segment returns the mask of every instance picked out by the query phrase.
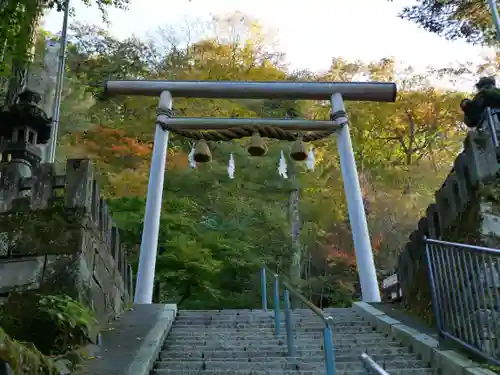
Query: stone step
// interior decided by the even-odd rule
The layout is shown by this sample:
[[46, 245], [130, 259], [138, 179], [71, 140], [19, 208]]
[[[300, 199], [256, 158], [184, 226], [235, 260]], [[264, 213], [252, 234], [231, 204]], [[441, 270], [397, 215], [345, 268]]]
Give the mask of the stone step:
[[[210, 361], [215, 360], [238, 361], [245, 362], [262, 361], [267, 362], [285, 358], [290, 359], [285, 352], [277, 353], [234, 351], [218, 351], [206, 353], [192, 352], [167, 352], [160, 354], [160, 360], [167, 362], [185, 360], [183, 361], [204, 360]], [[296, 359], [300, 361], [314, 362], [316, 363], [324, 361], [324, 352], [319, 350], [317, 351], [301, 352], [296, 354]], [[358, 351], [351, 350], [351, 352], [343, 351], [340, 353], [335, 353], [336, 362], [356, 362], [359, 357]], [[370, 355], [372, 359], [379, 363], [387, 362], [393, 360], [395, 355], [391, 353], [387, 354], [378, 353]], [[415, 360], [414, 354], [407, 352], [397, 354], [398, 360]]]
[[[210, 360], [186, 361], [181, 360], [157, 361], [155, 365], [156, 369], [183, 370], [254, 370], [258, 371], [267, 370], [305, 370], [312, 371], [324, 369], [324, 361], [314, 362], [302, 361], [298, 359], [292, 359], [275, 357], [270, 360], [264, 360], [264, 358], [257, 358], [253, 361]], [[388, 371], [392, 369], [411, 368], [424, 368], [428, 365], [423, 361], [415, 359], [395, 359], [378, 364]], [[336, 362], [336, 368], [339, 370], [358, 370], [363, 368], [361, 361], [356, 360], [349, 362]]]
[[[232, 309], [210, 310], [178, 310], [178, 314], [203, 315], [231, 315], [260, 314], [266, 314], [272, 312], [272, 307], [266, 311], [259, 309]], [[325, 313], [333, 313], [337, 315], [358, 314], [354, 308], [326, 308], [321, 310]], [[299, 308], [291, 310], [295, 313], [299, 313], [309, 315], [316, 315], [311, 309], [307, 308]]]
[[[275, 324], [274, 318], [258, 319], [237, 319], [233, 320], [225, 319], [187, 319], [182, 319], [176, 318], [174, 324], [180, 326], [203, 325], [233, 324], [255, 325], [256, 324]], [[334, 320], [331, 325], [336, 326], [336, 325], [343, 326], [366, 325], [371, 324], [367, 321], [362, 319], [351, 319], [347, 320]], [[316, 326], [320, 327], [324, 327], [324, 322], [319, 319], [307, 319], [292, 317], [292, 319], [295, 324]], [[284, 318], [279, 321], [281, 325], [285, 325], [285, 320]]]
[[[213, 342], [225, 342], [227, 343], [232, 342], [236, 344], [256, 345], [269, 343], [272, 345], [284, 344], [286, 340], [285, 335], [281, 337], [275, 337], [274, 335], [264, 336], [260, 335], [242, 336], [238, 336], [234, 335], [230, 337], [223, 337], [219, 339], [216, 337], [206, 336], [191, 337], [193, 336], [181, 337], [172, 336], [168, 335], [166, 342], [181, 343], [185, 345], [190, 344], [198, 344], [202, 342], [206, 343]], [[349, 334], [341, 334], [333, 335], [334, 344], [351, 343], [376, 342], [380, 344], [384, 344], [391, 341], [384, 336], [378, 333], [366, 333], [357, 335]], [[322, 333], [310, 333], [307, 335], [298, 335], [294, 336], [297, 342], [300, 342], [301, 344], [322, 342], [323, 337]]]
[[[175, 335], [187, 334], [192, 335], [197, 333], [201, 335], [208, 335], [223, 334], [230, 335], [234, 334], [243, 335], [259, 335], [274, 332], [275, 328], [273, 325], [257, 325], [253, 327], [245, 327], [241, 326], [237, 327], [223, 326], [187, 326], [185, 327], [175, 326], [171, 329], [171, 333]], [[335, 326], [331, 327], [332, 332], [335, 333], [350, 334], [375, 332], [377, 330], [373, 327], [368, 325], [366, 326], [347, 326], [343, 327]], [[306, 334], [311, 333], [323, 333], [323, 327], [309, 327], [291, 326], [294, 333]], [[286, 328], [287, 327], [280, 327], [284, 333]]]
[[[154, 369], [151, 374], [154, 375], [325, 375], [325, 369], [314, 371], [280, 370], [274, 371], [236, 370], [182, 370], [160, 369]], [[425, 368], [415, 368], [411, 369], [398, 369], [390, 371], [390, 375], [435, 375], [439, 374], [438, 370]], [[366, 375], [366, 371], [364, 369], [354, 370], [339, 370], [336, 371], [336, 375]]]
[[[176, 332], [174, 331], [169, 334], [167, 339], [171, 341], [181, 340], [180, 341], [188, 340], [193, 341], [193, 340], [204, 341], [212, 340], [237, 341], [251, 341], [258, 342], [264, 340], [268, 341], [271, 340], [287, 340], [286, 330], [282, 330], [280, 334], [277, 337], [272, 330], [260, 332], [244, 332], [239, 331], [229, 332], [226, 331], [209, 333], [203, 332]], [[371, 339], [378, 338], [388, 340], [385, 336], [375, 332], [363, 332], [352, 330], [354, 331], [341, 331], [337, 332], [333, 331], [333, 338], [339, 340], [352, 340], [360, 336]], [[292, 337], [297, 340], [323, 340], [323, 332], [318, 331], [316, 332], [293, 332]]]
[[[238, 358], [259, 357], [263, 356], [272, 357], [287, 356], [287, 351], [286, 347], [258, 348], [250, 347], [243, 350], [225, 349], [203, 349], [195, 348], [189, 351], [181, 350], [177, 351], [171, 350], [164, 350], [160, 352], [160, 358], [167, 359], [210, 358]], [[368, 350], [365, 348], [370, 355], [395, 356], [401, 356], [410, 354], [410, 350], [405, 347], [373, 347]], [[318, 347], [313, 350], [305, 350], [301, 348], [296, 348], [296, 353], [298, 357], [313, 357], [318, 355], [322, 356], [324, 352], [322, 348]], [[336, 348], [334, 352], [337, 357], [342, 357], [352, 355], [356, 355], [359, 351], [359, 347], [353, 348], [342, 349]]]
[[[212, 323], [210, 324], [225, 323], [274, 323], [274, 316], [269, 316], [267, 317], [247, 317], [215, 319], [216, 318], [202, 318], [180, 317], [176, 317], [175, 322], [177, 324], [205, 324]], [[352, 316], [344, 318], [332, 318], [333, 324], [342, 324], [348, 323], [355, 324], [364, 322], [368, 324], [367, 320], [357, 316], [351, 317]], [[298, 322], [310, 324], [324, 324], [323, 320], [317, 317], [305, 317], [292, 315], [292, 319]], [[285, 323], [285, 316], [280, 316], [280, 321]]]
[[[263, 336], [264, 336], [268, 339], [286, 339], [286, 331], [283, 329], [277, 337], [274, 333], [274, 329], [269, 328], [265, 328], [260, 331], [233, 331], [231, 336], [238, 337], [244, 336], [252, 340], [257, 340]], [[344, 340], [346, 339], [351, 340], [360, 337], [372, 339], [375, 338], [380, 338], [387, 339], [387, 335], [372, 330], [365, 332], [360, 332], [356, 335], [349, 331], [339, 330], [341, 331], [333, 331], [333, 338], [339, 340]], [[309, 331], [294, 331], [293, 336], [299, 339], [323, 337], [323, 330], [314, 330]], [[219, 332], [227, 333], [227, 330], [215, 330], [209, 335], [204, 335], [204, 330], [198, 330], [199, 337], [210, 338], [211, 334], [215, 334]], [[170, 333], [176, 333], [175, 328], [170, 331], [170, 332], [167, 338], [172, 337], [179, 339], [183, 337], [177, 337], [177, 334], [170, 336]], [[192, 337], [190, 336], [186, 337], [187, 338]]]
[[[220, 350], [231, 349], [239, 351], [247, 349], [251, 347], [261, 351], [267, 350], [265, 348], [276, 350], [282, 348], [287, 348], [287, 344], [274, 344], [266, 343], [250, 345], [248, 343], [236, 342], [222, 342], [194, 343], [168, 343], [164, 346], [164, 350], [177, 351], [188, 351], [195, 347], [201, 350]], [[377, 347], [398, 347], [396, 343], [393, 345], [388, 345], [387, 343], [359, 342], [352, 341], [347, 343], [335, 343], [335, 350], [346, 350], [350, 349], [367, 350], [371, 353], [375, 352]], [[308, 351], [322, 350], [323, 346], [323, 342], [307, 343], [299, 343], [296, 341], [294, 346], [297, 349]]]
[[[265, 322], [260, 321], [256, 322], [186, 322], [174, 322], [174, 328], [207, 327], [220, 327], [249, 329], [258, 328], [273, 328], [275, 325], [273, 319]], [[307, 328], [322, 329], [326, 326], [322, 321], [312, 322], [304, 322], [293, 319], [292, 322], [293, 326], [299, 328]], [[364, 321], [357, 322], [335, 322], [329, 326], [333, 328], [338, 327], [338, 328], [349, 327], [372, 327], [371, 323]], [[280, 323], [280, 327], [286, 327], [286, 323], [283, 319]]]
[[[182, 312], [177, 313], [176, 317], [180, 319], [212, 319], [216, 320], [247, 319], [268, 319], [274, 317], [274, 311], [264, 312], [266, 313], [254, 314], [219, 314], [215, 313], [209, 314], [186, 314]], [[343, 320], [350, 318], [354, 318], [362, 319], [362, 315], [358, 313], [338, 314], [330, 314], [325, 312], [325, 316], [330, 316], [334, 319]], [[313, 313], [309, 314], [300, 313], [292, 310], [292, 316], [303, 319], [314, 320], [318, 319], [321, 320], [319, 316]], [[279, 314], [281, 318], [286, 316], [283, 310], [280, 310]]]
[[[191, 344], [167, 343], [163, 348], [164, 351], [184, 351], [188, 352], [194, 348], [205, 351], [208, 350], [243, 350], [251, 348], [260, 351], [268, 351], [282, 349], [286, 350], [286, 344], [276, 345], [278, 344], [244, 345], [240, 345], [232, 343], [212, 343], [202, 345], [190, 343]], [[379, 342], [360, 342], [348, 342], [350, 343], [335, 344], [335, 350], [338, 351], [349, 350], [366, 351], [370, 354], [375, 352], [378, 348], [398, 348], [402, 347], [398, 343], [392, 342], [382, 344]], [[298, 350], [309, 351], [323, 350], [323, 345], [321, 341], [313, 344], [306, 343], [300, 345], [295, 345]]]
[[[189, 344], [189, 345], [170, 344], [163, 347], [163, 352], [188, 352], [196, 348], [196, 350], [207, 351], [233, 351], [231, 350], [242, 351], [248, 350], [251, 348], [256, 351], [270, 351], [286, 350], [286, 345], [257, 345], [252, 346], [236, 345], [227, 345], [223, 344], [213, 345], [205, 345], [205, 346]], [[386, 343], [382, 345], [379, 343], [356, 343], [352, 342], [349, 344], [335, 345], [335, 353], [350, 351], [365, 351], [369, 354], [378, 353], [378, 349], [387, 350], [390, 348], [402, 348], [396, 343]], [[319, 351], [323, 353], [323, 345], [319, 343], [312, 345], [305, 345], [295, 346], [298, 351], [307, 352]]]
[[[173, 324], [182, 325], [199, 325], [234, 324], [244, 324], [248, 325], [259, 324], [275, 324], [274, 317], [263, 319], [199, 319], [182, 319], [176, 318]], [[331, 325], [346, 325], [371, 324], [366, 320], [355, 317], [356, 318], [340, 319], [333, 319], [333, 320]], [[324, 326], [324, 322], [320, 319], [308, 319], [292, 316], [292, 321], [300, 324], [311, 325]], [[280, 317], [280, 323], [285, 325], [285, 317]]]
[[[221, 320], [226, 319], [263, 319], [274, 316], [274, 311], [271, 310], [266, 312], [261, 311], [257, 312], [249, 312], [231, 313], [213, 312], [215, 311], [207, 312], [193, 312], [177, 311], [177, 318], [190, 319], [217, 319]], [[362, 317], [358, 312], [334, 312], [324, 311], [324, 314], [338, 320], [347, 319], [361, 319]], [[292, 315], [296, 317], [302, 317], [308, 319], [322, 319], [317, 315], [310, 311], [305, 312], [294, 310], [292, 310]], [[284, 311], [280, 309], [280, 316], [284, 317]]]
[[[216, 322], [208, 322], [210, 321], [202, 322], [189, 321], [183, 322], [179, 322], [175, 321], [174, 324], [175, 327], [224, 327], [234, 328], [239, 327], [243, 328], [266, 327], [274, 327], [274, 320], [269, 320], [265, 322], [230, 322], [226, 321]], [[292, 322], [294, 326], [303, 327], [313, 327], [322, 328], [326, 325], [321, 321], [319, 320], [315, 322], [308, 322], [298, 321], [292, 318]], [[358, 322], [338, 322], [329, 325], [332, 327], [345, 327], [370, 326], [370, 323], [365, 321]], [[286, 322], [283, 319], [279, 324], [284, 327]]]

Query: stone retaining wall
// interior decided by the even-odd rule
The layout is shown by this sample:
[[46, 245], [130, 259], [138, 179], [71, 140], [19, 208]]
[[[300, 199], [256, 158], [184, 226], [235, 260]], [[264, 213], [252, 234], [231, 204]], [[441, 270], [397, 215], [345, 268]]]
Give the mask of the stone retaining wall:
[[64, 293], [84, 302], [94, 309], [101, 321], [120, 313], [132, 300], [132, 278], [131, 267], [127, 264], [124, 250], [121, 246], [118, 229], [113, 222], [104, 199], [100, 197], [99, 188], [96, 182], [92, 163], [85, 159], [67, 160], [67, 170], [64, 176], [56, 176], [53, 164], [41, 164], [29, 178], [20, 178], [15, 167], [7, 163], [0, 166], [0, 292], [3, 296], [14, 289], [42, 289], [50, 293]]
[[[435, 202], [428, 207], [426, 214], [418, 223], [418, 227], [409, 237], [409, 241], [399, 256], [397, 272], [405, 305], [418, 311], [430, 306], [431, 297], [427, 277], [427, 267], [425, 257], [425, 245], [423, 241], [424, 237], [460, 242], [458, 238], [452, 238], [453, 230], [462, 219], [465, 214], [485, 205], [481, 202], [480, 189], [485, 185], [496, 180], [499, 167], [496, 155], [497, 151], [488, 132], [469, 131], [464, 143], [464, 150], [456, 159], [452, 170], [439, 190], [435, 193]], [[477, 227], [481, 227], [481, 222], [476, 222]], [[481, 244], [487, 246], [487, 242]], [[474, 204], [476, 208], [470, 206]]]

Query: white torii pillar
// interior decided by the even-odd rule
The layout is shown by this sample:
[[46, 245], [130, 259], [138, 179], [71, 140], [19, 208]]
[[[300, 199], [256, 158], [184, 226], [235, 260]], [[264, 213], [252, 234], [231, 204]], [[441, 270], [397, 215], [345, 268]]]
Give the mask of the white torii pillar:
[[143, 230], [140, 251], [139, 265], [136, 280], [136, 288], [134, 298], [134, 304], [152, 304], [156, 260], [157, 254], [159, 232], [166, 161], [168, 146], [169, 132], [161, 126], [167, 116], [165, 113], [169, 113], [172, 108], [172, 97], [171, 93], [167, 91], [163, 91], [160, 96], [151, 164], [148, 186]]
[[349, 217], [353, 239], [362, 294], [362, 300], [365, 302], [380, 302], [381, 300], [373, 255], [363, 200], [349, 129], [347, 116], [345, 110], [343, 99], [341, 94], [337, 93], [332, 95], [331, 99], [332, 109], [332, 120], [343, 127], [336, 132], [337, 138], [337, 144], [344, 187], [348, 208]]

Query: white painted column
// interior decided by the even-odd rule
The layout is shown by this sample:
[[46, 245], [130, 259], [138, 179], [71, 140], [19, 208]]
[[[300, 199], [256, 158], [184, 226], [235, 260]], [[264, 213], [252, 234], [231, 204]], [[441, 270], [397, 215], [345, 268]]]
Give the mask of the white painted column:
[[343, 101], [341, 94], [335, 94], [331, 96], [332, 110], [332, 120], [339, 124], [343, 124], [343, 128], [337, 131], [337, 145], [339, 154], [340, 162], [348, 208], [349, 217], [355, 250], [358, 270], [361, 285], [362, 301], [367, 302], [380, 302], [381, 300], [379, 288], [377, 280], [376, 271], [368, 228], [362, 193], [361, 192], [355, 159], [349, 130], [348, 121]]
[[172, 107], [172, 97], [169, 91], [165, 91], [161, 93], [158, 112], [149, 180], [148, 185], [146, 205], [140, 252], [140, 256], [138, 269], [134, 303], [139, 304], [151, 304], [153, 293], [156, 260], [157, 254], [159, 230], [166, 163], [167, 152], [168, 146], [169, 132], [163, 129], [161, 125], [170, 112]]

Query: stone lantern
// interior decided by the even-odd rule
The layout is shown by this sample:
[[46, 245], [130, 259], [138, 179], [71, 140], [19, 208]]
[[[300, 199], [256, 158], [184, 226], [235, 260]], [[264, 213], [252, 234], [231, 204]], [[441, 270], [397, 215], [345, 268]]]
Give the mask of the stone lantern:
[[42, 97], [37, 93], [30, 90], [26, 90], [19, 94], [16, 104], [0, 111], [0, 165], [7, 163], [15, 164], [21, 177], [30, 177], [33, 169], [37, 167], [40, 163], [42, 158], [42, 152], [39, 145], [45, 144], [50, 140], [51, 126], [51, 120], [39, 105]]

